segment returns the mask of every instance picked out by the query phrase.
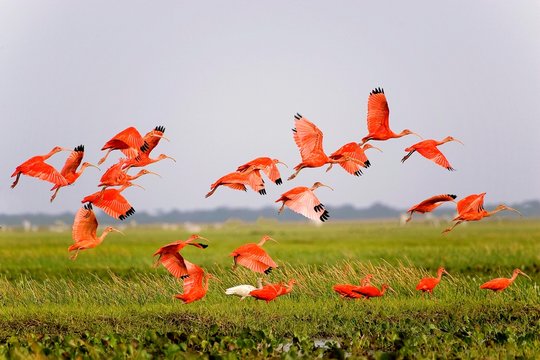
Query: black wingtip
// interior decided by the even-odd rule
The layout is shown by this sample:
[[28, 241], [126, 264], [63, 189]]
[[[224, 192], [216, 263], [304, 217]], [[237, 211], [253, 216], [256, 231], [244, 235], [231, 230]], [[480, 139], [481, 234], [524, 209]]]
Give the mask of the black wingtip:
[[208, 245], [207, 244], [199, 243], [197, 244], [200, 246], [204, 249], [208, 247]]
[[276, 185], [281, 185], [283, 183], [281, 178], [278, 178], [275, 182]]
[[447, 167], [447, 170], [451, 171], [455, 171], [455, 169], [451, 167]]
[[298, 113], [295, 115], [294, 114], [295, 119], [299, 120], [300, 119], [302, 118], [302, 115]]
[[320, 212], [320, 211], [324, 210], [324, 206], [321, 202], [321, 204], [319, 204], [314, 207], [314, 211], [316, 212]]
[[84, 205], [84, 208], [87, 210], [92, 210], [93, 208], [91, 203], [88, 203]]
[[265, 271], [264, 269], [264, 273], [268, 275], [269, 274], [270, 274], [273, 269], [274, 268], [271, 267], [267, 268]]
[[145, 141], [143, 145], [140, 148], [140, 149], [142, 152], [146, 152], [149, 148], [149, 144]]
[[368, 168], [372, 165], [371, 164], [369, 160], [367, 160], [364, 164], [365, 167]]
[[183, 280], [189, 277], [191, 275], [188, 274], [180, 276], [181, 279]]
[[354, 175], [357, 176], [361, 176], [363, 174], [361, 170], [358, 170], [354, 172]]
[[330, 217], [328, 211], [326, 210], [324, 210], [323, 214], [319, 217], [322, 222], [324, 222]]
[[163, 126], [157, 126], [153, 129], [156, 131], [164, 133], [165, 131], [165, 127]]
[[259, 189], [259, 194], [264, 195], [266, 195], [266, 190], [265, 189], [261, 189], [260, 191]]
[[458, 197], [454, 194], [446, 194], [453, 199], [456, 199]]
[[132, 206], [126, 213], [119, 216], [120, 221], [121, 220], [125, 220], [128, 217], [134, 214], [135, 212], [135, 210]]
[[384, 89], [380, 87], [373, 89], [370, 93], [370, 95], [378, 94], [380, 93], [384, 94]]
[[76, 146], [74, 149], [74, 151], [80, 152], [84, 152], [84, 145], [81, 144], [81, 145]]

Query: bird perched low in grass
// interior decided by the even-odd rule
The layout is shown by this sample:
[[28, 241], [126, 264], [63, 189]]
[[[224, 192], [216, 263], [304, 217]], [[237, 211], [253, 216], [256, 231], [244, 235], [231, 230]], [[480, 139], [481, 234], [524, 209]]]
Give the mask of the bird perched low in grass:
[[249, 243], [241, 246], [234, 250], [229, 256], [232, 256], [234, 261], [233, 269], [235, 269], [238, 264], [243, 266], [253, 271], [260, 273], [268, 274], [275, 268], [277, 268], [277, 264], [273, 260], [262, 247], [267, 240], [277, 241], [266, 234], [257, 244], [253, 243]]
[[218, 279], [211, 274], [205, 273], [203, 269], [200, 267], [185, 260], [185, 263], [189, 276], [183, 280], [183, 293], [174, 295], [175, 298], [181, 300], [186, 304], [199, 300], [205, 297], [208, 290], [209, 279]]
[[441, 205], [445, 202], [450, 201], [455, 202], [456, 195], [450, 194], [443, 194], [439, 195], [435, 195], [413, 206], [408, 210], [409, 216], [406, 220], [408, 223], [412, 218], [414, 212], [423, 213], [431, 212]]
[[239, 285], [232, 287], [226, 289], [225, 294], [228, 295], [233, 295], [241, 297], [241, 300], [243, 300], [247, 297], [250, 297], [250, 292], [257, 289], [261, 289], [263, 287], [262, 282], [262, 278], [258, 278], [257, 281], [257, 287], [250, 285], [247, 284]]
[[178, 240], [161, 247], [153, 254], [154, 257], [158, 256], [154, 264], [155, 268], [160, 262], [175, 278], [184, 278], [189, 276], [189, 272], [184, 257], [179, 253], [183, 248], [189, 245], [196, 247], [200, 249], [204, 249], [208, 247], [208, 245], [203, 243], [193, 242], [200, 239], [208, 241], [207, 239], [197, 234], [193, 234], [186, 240]]
[[489, 281], [481, 285], [480, 284], [480, 289], [491, 290], [495, 292], [501, 292], [505, 289], [512, 284], [519, 274], [523, 275], [530, 279], [531, 279], [529, 276], [519, 269], [516, 268], [513, 272], [512, 276], [509, 278], [496, 278]]
[[373, 297], [380, 297], [384, 295], [387, 289], [392, 291], [395, 292], [388, 284], [383, 284], [380, 290], [374, 286], [370, 285], [358, 287], [354, 289], [352, 289], [352, 291], [361, 295], [362, 295], [368, 299], [372, 298]]
[[274, 202], [283, 202], [278, 212], [281, 213], [286, 205], [288, 207], [293, 211], [299, 213], [312, 220], [325, 222], [329, 218], [329, 214], [325, 207], [314, 194], [314, 190], [320, 187], [327, 187], [333, 190], [332, 188], [319, 182], [315, 182], [311, 188], [300, 186], [302, 187], [296, 187], [282, 194], [280, 198]]
[[373, 278], [373, 274], [368, 274], [360, 280], [360, 285], [346, 284], [337, 284], [333, 286], [333, 290], [341, 296], [342, 298], [355, 299], [363, 297], [363, 295], [353, 291], [353, 289], [366, 286], [371, 284], [371, 279]]
[[100, 237], [97, 236], [97, 232], [98, 222], [92, 208], [92, 204], [88, 203], [78, 210], [75, 216], [72, 228], [72, 236], [74, 243], [68, 248], [68, 252], [76, 251], [76, 253], [69, 258], [72, 260], [76, 260], [80, 250], [84, 250], [94, 248], [103, 242], [105, 238], [109, 233], [114, 231], [123, 234], [121, 231], [113, 227], [109, 226], [104, 229]]
[[416, 287], [416, 290], [421, 291], [422, 291], [422, 295], [426, 292], [432, 295], [433, 293], [434, 288], [440, 283], [442, 276], [443, 272], [444, 273], [450, 276], [450, 275], [443, 267], [439, 267], [437, 271], [437, 277], [430, 277], [422, 278]]
[[521, 216], [521, 213], [515, 209], [502, 204], [498, 205], [493, 211], [486, 211], [483, 206], [484, 199], [486, 192], [479, 194], [472, 194], [458, 201], [457, 206], [458, 215], [451, 221], [457, 221], [452, 226], [444, 230], [443, 233], [447, 233], [463, 222], [466, 221], [479, 221], [486, 217], [489, 217], [503, 210], [507, 210], [515, 212]]
[[450, 164], [446, 158], [442, 153], [437, 147], [438, 146], [451, 141], [455, 141], [463, 144], [461, 141], [450, 136], [449, 136], [440, 141], [432, 140], [424, 140], [413, 145], [405, 149], [408, 153], [407, 155], [402, 158], [401, 163], [405, 162], [414, 152], [417, 152], [424, 157], [434, 162], [438, 165], [443, 167], [452, 172], [454, 169]]

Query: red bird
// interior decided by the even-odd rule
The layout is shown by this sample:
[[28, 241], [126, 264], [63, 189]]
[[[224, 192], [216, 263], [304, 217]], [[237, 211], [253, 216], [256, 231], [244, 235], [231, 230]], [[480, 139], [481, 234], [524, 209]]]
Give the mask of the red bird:
[[427, 292], [432, 296], [434, 288], [439, 284], [440, 280], [441, 282], [442, 274], [444, 273], [450, 276], [450, 275], [443, 267], [439, 267], [437, 271], [437, 277], [435, 278], [432, 277], [422, 278], [416, 287], [416, 290], [422, 291], [423, 295], [426, 291]]
[[143, 141], [148, 145], [146, 149], [142, 154], [134, 148], [123, 149], [120, 151], [129, 158], [134, 158], [139, 155], [143, 155], [149, 156], [151, 152], [158, 144], [161, 139], [164, 139], [168, 141], [170, 140], [164, 136], [165, 127], [161, 126], [157, 126], [143, 137]]
[[423, 156], [428, 159], [445, 168], [450, 171], [454, 171], [455, 170], [450, 164], [444, 155], [438, 150], [437, 146], [438, 146], [451, 141], [456, 141], [462, 144], [462, 142], [450, 136], [449, 136], [440, 141], [432, 140], [424, 140], [413, 145], [405, 149], [408, 153], [407, 155], [402, 158], [401, 162], [404, 162], [416, 151]]
[[281, 176], [276, 164], [284, 164], [287, 168], [287, 165], [277, 159], [272, 159], [268, 157], [260, 157], [238, 167], [236, 171], [241, 172], [247, 171], [253, 169], [261, 170], [267, 175], [269, 179], [277, 185], [281, 185], [282, 181]]
[[149, 174], [160, 175], [154, 172], [149, 171], [145, 169], [140, 170], [136, 175], [128, 175], [128, 169], [123, 167], [126, 163], [127, 159], [122, 159], [116, 164], [111, 166], [103, 175], [100, 180], [99, 186], [107, 187], [114, 186], [121, 186], [144, 175]]
[[371, 284], [371, 280], [373, 276], [372, 274], [367, 274], [364, 278], [360, 280], [360, 286], [356, 285], [348, 284], [337, 284], [333, 286], [333, 290], [339, 294], [343, 298], [356, 299], [364, 296], [353, 291], [353, 289], [366, 286]]
[[94, 248], [103, 242], [103, 241], [108, 234], [113, 231], [123, 234], [121, 231], [113, 227], [109, 226], [104, 229], [101, 236], [98, 237], [96, 231], [97, 231], [98, 223], [94, 213], [92, 209], [92, 205], [89, 203], [80, 208], [75, 217], [72, 229], [72, 237], [75, 243], [68, 247], [68, 252], [75, 251], [77, 252], [69, 258], [75, 261], [80, 250], [84, 250]]
[[136, 157], [127, 159], [125, 166], [124, 164], [124, 169], [127, 169], [133, 167], [144, 167], [151, 164], [158, 162], [165, 159], [170, 159], [176, 162], [174, 158], [169, 156], [165, 154], [160, 154], [157, 158], [151, 159], [147, 153], [141, 153]]
[[258, 244], [250, 243], [243, 245], [234, 250], [229, 256], [233, 256], [234, 262], [233, 270], [239, 264], [255, 272], [269, 274], [277, 265], [262, 247], [267, 240], [277, 241], [267, 235], [264, 235]]
[[116, 150], [125, 150], [134, 149], [130, 155], [135, 156], [140, 152], [145, 152], [148, 148], [148, 144], [144, 140], [138, 130], [134, 127], [128, 127], [113, 137], [108, 141], [104, 145], [101, 150], [107, 150], [107, 152], [103, 158], [99, 160], [98, 165], [101, 165], [107, 158], [111, 151]]
[[[79, 145], [72, 151], [65, 162], [64, 166], [60, 172], [60, 174], [68, 181], [68, 185], [72, 185], [82, 174], [87, 167], [96, 167], [99, 171], [98, 167], [88, 162], [81, 163], [84, 155], [84, 145]], [[51, 190], [51, 191], [55, 190], [50, 200], [52, 202], [55, 198], [58, 192], [62, 186], [57, 184]], [[80, 164], [81, 166], [79, 173], [76, 171]]]
[[[347, 144], [346, 144], [336, 151], [329, 156], [332, 160], [338, 161], [339, 165], [349, 173], [353, 175], [358, 176], [362, 175], [362, 171], [361, 168], [367, 168], [371, 166], [370, 162], [365, 154], [365, 150], [372, 148], [376, 149], [382, 152], [382, 150], [376, 147], [366, 143], [363, 147], [358, 143], [352, 142]], [[330, 164], [327, 170], [328, 172], [330, 170], [333, 164]]]
[[56, 146], [48, 154], [33, 157], [22, 163], [21, 165], [17, 166], [11, 177], [16, 177], [15, 181], [12, 183], [11, 188], [14, 188], [17, 184], [21, 175], [21, 174], [38, 178], [52, 183], [56, 185], [64, 186], [68, 185], [68, 181], [52, 166], [44, 162], [53, 155], [61, 151], [71, 151], [68, 149]]
[[268, 284], [259, 289], [253, 290], [248, 294], [258, 300], [263, 300], [267, 303], [273, 300], [279, 296], [284, 295], [292, 291], [293, 286], [296, 280], [291, 279], [288, 284], [279, 283], [277, 284]]
[[288, 180], [294, 179], [303, 168], [314, 168], [323, 166], [328, 163], [331, 164], [339, 162], [330, 158], [324, 152], [322, 143], [323, 141], [323, 134], [319, 128], [298, 113], [295, 117], [295, 128], [292, 129], [294, 139], [300, 151], [302, 162], [296, 165], [294, 169], [296, 172], [289, 177]]
[[369, 133], [362, 140], [362, 144], [363, 144], [371, 140], [379, 140], [381, 141], [393, 138], [399, 138], [406, 135], [413, 134], [421, 138], [419, 135], [407, 129], [398, 134], [394, 133], [389, 127], [389, 109], [383, 88], [376, 88], [370, 92], [368, 100], [367, 125]]
[[187, 240], [179, 240], [168, 244], [158, 249], [153, 255], [158, 257], [154, 264], [155, 268], [160, 262], [175, 278], [183, 278], [189, 276], [187, 267], [186, 266], [186, 262], [179, 252], [186, 246], [191, 245], [204, 250], [208, 245], [201, 243], [194, 243], [193, 241], [200, 239], [208, 241], [207, 239], [196, 234], [190, 236]]
[[259, 192], [259, 194], [263, 195], [267, 194], [264, 186], [264, 182], [260, 174], [260, 171], [252, 168], [250, 171], [236, 172], [230, 173], [220, 178], [214, 183], [211, 186], [211, 191], [204, 196], [207, 198], [213, 194], [219, 186], [225, 186], [237, 190], [247, 191], [246, 185], [250, 186], [253, 190]]
[[489, 281], [485, 283], [480, 286], [480, 289], [484, 289], [491, 290], [495, 292], [501, 292], [505, 289], [510, 285], [512, 284], [519, 274], [523, 275], [530, 279], [532, 279], [530, 277], [519, 269], [514, 269], [513, 273], [511, 278], [497, 278]]
[[100, 208], [111, 217], [123, 220], [135, 213], [135, 209], [130, 204], [120, 193], [130, 186], [138, 186], [138, 185], [128, 182], [119, 189], [105, 189], [94, 193], [83, 198], [82, 203], [91, 203], [95, 206]]
[[458, 201], [457, 206], [458, 215], [452, 220], [457, 222], [452, 226], [444, 230], [443, 233], [449, 232], [458, 225], [465, 221], [479, 221], [486, 217], [489, 217], [503, 210], [507, 210], [515, 212], [521, 215], [519, 211], [503, 204], [498, 205], [493, 211], [486, 211], [483, 207], [484, 198], [486, 193], [470, 195]]
[[369, 299], [372, 297], [379, 297], [383, 296], [386, 290], [388, 289], [394, 292], [396, 292], [387, 284], [383, 284], [380, 290], [374, 286], [370, 286], [372, 285], [358, 287], [352, 290], [354, 292], [364, 296]]
[[181, 300], [186, 304], [202, 299], [206, 295], [208, 288], [208, 282], [210, 278], [217, 279], [211, 274], [205, 274], [204, 270], [198, 266], [191, 263], [187, 261], [185, 261], [189, 276], [188, 278], [184, 279], [183, 286], [183, 294], [176, 294], [174, 297]]
[[288, 207], [292, 210], [312, 220], [318, 221], [319, 220], [323, 222], [329, 218], [329, 214], [325, 207], [314, 194], [313, 191], [318, 188], [323, 186], [332, 189], [332, 188], [319, 182], [315, 182], [311, 188], [303, 187], [296, 187], [282, 194], [280, 198], [274, 202], [283, 202], [281, 207], [277, 213], [281, 213], [286, 205]]
[[435, 195], [413, 206], [408, 210], [409, 216], [405, 222], [409, 222], [412, 218], [414, 212], [423, 213], [431, 212], [441, 205], [445, 202], [450, 201], [455, 202], [456, 195], [450, 194], [443, 194], [439, 195]]

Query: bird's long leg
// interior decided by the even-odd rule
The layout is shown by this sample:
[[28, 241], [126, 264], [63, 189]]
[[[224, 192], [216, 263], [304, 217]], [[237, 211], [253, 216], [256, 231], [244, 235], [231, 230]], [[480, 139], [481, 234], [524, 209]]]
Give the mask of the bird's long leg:
[[291, 180], [295, 178], [298, 174], [304, 167], [300, 167], [297, 171], [296, 169], [296, 172], [289, 177], [288, 180]]
[[234, 261], [233, 265], [232, 270], [235, 270], [237, 267], [237, 257], [235, 257], [237, 256], [233, 257], [233, 261]]
[[50, 199], [50, 203], [51, 201], [52, 203], [55, 198], [60, 188], [61, 187], [58, 187], [53, 194]]
[[406, 219], [406, 223], [408, 223], [412, 218], [413, 212], [415, 211], [411, 211], [408, 218]]
[[70, 260], [74, 261], [74, 259], [75, 261], [77, 257], [80, 250], [81, 249], [77, 249], [76, 253], [74, 255], [70, 256]]
[[401, 161], [402, 163], [406, 161], [416, 150], [411, 150], [413, 151], [410, 151], [407, 155], [403, 157]]
[[210, 197], [216, 190], [217, 189], [217, 185], [216, 187], [206, 194], [205, 197], [206, 198]]
[[280, 214], [283, 210], [285, 206], [285, 202], [283, 202], [282, 205], [278, 211], [278, 214]]
[[98, 161], [98, 165], [101, 165], [106, 159], [110, 153], [113, 149], [108, 149], [108, 150], [103, 158]]
[[452, 230], [458, 225], [464, 221], [460, 220], [458, 221], [450, 227], [446, 229], [442, 232], [443, 234], [451, 231]]
[[329, 167], [326, 169], [326, 172], [330, 171], [332, 169], [333, 165], [333, 163], [330, 163]]
[[17, 184], [19, 180], [21, 173], [22, 172], [18, 172], [16, 176], [16, 178], [14, 182], [12, 183], [11, 188], [14, 188]]

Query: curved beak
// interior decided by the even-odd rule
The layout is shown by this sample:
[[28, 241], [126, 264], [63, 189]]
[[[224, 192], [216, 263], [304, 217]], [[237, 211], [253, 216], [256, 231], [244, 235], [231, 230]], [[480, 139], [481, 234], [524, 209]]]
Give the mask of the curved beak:
[[514, 212], [520, 215], [521, 216], [523, 216], [521, 212], [520, 212], [516, 209], [506, 206], [506, 210], [509, 210]]
[[115, 228], [112, 228], [112, 230], [121, 234], [125, 236], [125, 234], [121, 231]]
[[321, 186], [326, 187], [332, 190], [333, 191], [335, 190], [331, 187], [327, 185], [323, 185], [325, 184], [321, 185]]
[[414, 132], [412, 132], [410, 133], [419, 137], [419, 138], [423, 140], [423, 137], [418, 134]]
[[371, 145], [370, 149], [371, 148], [375, 149], [381, 152], [382, 153], [384, 152], [379, 148], [375, 146]]
[[454, 277], [445, 270], [442, 272], [444, 273], [450, 277], [451, 279], [455, 280], [455, 278], [452, 278]]
[[465, 145], [462, 141], [459, 140], [454, 138], [453, 141], [459, 142], [460, 144]]
[[167, 141], [170, 142], [170, 140], [166, 137], [163, 135], [157, 134], [153, 134], [153, 136], [158, 137]]
[[528, 275], [521, 271], [520, 270], [520, 274], [524, 275], [525, 276], [531, 280], [532, 280]]
[[140, 188], [144, 190], [145, 190], [145, 188], [138, 184], [132, 183], [132, 186], [135, 186]]
[[72, 149], [61, 147], [61, 151], [70, 151], [71, 153]]
[[156, 175], [161, 178], [163, 177], [159, 174], [155, 172], [149, 171], [148, 170], [147, 174], [152, 174]]
[[173, 160], [175, 162], [177, 161], [173, 158], [169, 156], [166, 156], [166, 158]]
[[90, 163], [86, 163], [89, 164], [86, 166], [91, 167], [93, 167], [99, 170], [100, 171], [102, 170], [97, 166]]
[[288, 168], [287, 164], [284, 163], [280, 161], [276, 162], [280, 164], [281, 164]]
[[269, 237], [268, 236], [268, 240], [271, 240], [277, 243], [280, 243], [278, 241], [273, 238]]
[[392, 287], [388, 286], [388, 290], [392, 291], [392, 292], [397, 294], [397, 293]]
[[208, 242], [210, 242], [210, 240], [204, 237], [200, 236], [199, 235], [198, 239], [204, 240]]

